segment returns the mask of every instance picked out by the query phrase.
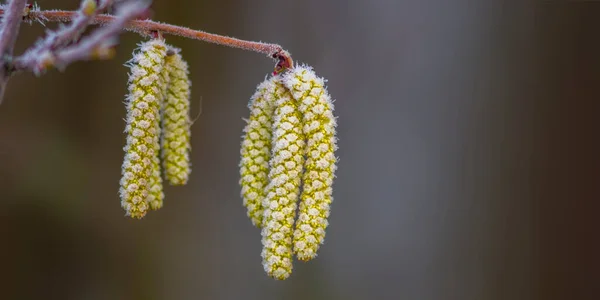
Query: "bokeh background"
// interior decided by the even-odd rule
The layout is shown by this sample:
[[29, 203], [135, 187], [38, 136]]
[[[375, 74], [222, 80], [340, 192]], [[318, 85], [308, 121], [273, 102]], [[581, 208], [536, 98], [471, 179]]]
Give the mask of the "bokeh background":
[[[115, 60], [82, 62], [69, 66], [65, 72], [52, 71], [38, 78], [26, 73], [12, 79], [0, 110], [0, 299], [598, 299], [600, 291], [599, 269], [600, 129], [600, 7], [599, 1], [419, 1], [415, 0], [331, 1], [234, 1], [156, 0], [153, 5], [154, 19], [247, 39], [278, 42], [291, 51], [296, 61], [307, 63], [329, 81], [329, 91], [335, 99], [339, 126], [339, 168], [326, 242], [315, 261], [295, 264], [293, 276], [282, 283], [271, 279], [262, 271], [260, 233], [245, 216], [238, 188], [239, 144], [250, 95], [273, 66], [272, 60], [257, 54], [169, 36], [167, 41], [181, 48], [191, 67], [193, 116], [201, 113], [193, 128], [193, 173], [186, 187], [166, 187], [165, 207], [140, 221], [125, 218], [117, 196], [123, 152], [127, 60], [140, 39], [136, 34], [124, 33]], [[23, 26], [17, 52], [25, 50], [45, 30], [41, 25]], [[76, 9], [78, 1], [40, 1], [41, 8]]]

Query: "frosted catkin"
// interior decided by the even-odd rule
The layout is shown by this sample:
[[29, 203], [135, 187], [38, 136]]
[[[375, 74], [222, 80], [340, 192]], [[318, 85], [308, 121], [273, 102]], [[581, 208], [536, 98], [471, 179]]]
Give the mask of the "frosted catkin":
[[269, 163], [271, 156], [271, 145], [273, 118], [275, 103], [275, 96], [279, 97], [283, 90], [279, 87], [276, 94], [276, 85], [273, 81], [273, 77], [264, 80], [257, 88], [249, 103], [250, 116], [244, 129], [243, 140], [241, 144], [240, 179], [241, 193], [243, 204], [247, 209], [247, 214], [253, 224], [260, 228], [262, 227], [263, 213], [262, 202], [266, 193], [266, 188], [268, 183]]
[[283, 82], [290, 91], [293, 98], [298, 104], [298, 109], [302, 115], [303, 133], [307, 141], [305, 150], [306, 160], [304, 167], [302, 191], [300, 198], [298, 217], [296, 221], [293, 236], [293, 249], [298, 259], [306, 261], [316, 257], [318, 249], [324, 240], [332, 199], [332, 187], [335, 174], [337, 158], [334, 153], [337, 148], [336, 141], [336, 120], [333, 115], [334, 105], [324, 85], [324, 79], [317, 77], [311, 68], [304, 66], [299, 66], [290, 70], [284, 75]]
[[282, 84], [280, 76], [274, 76], [272, 79], [275, 84], [273, 89], [267, 91], [275, 100], [275, 111], [273, 120], [272, 155], [269, 164], [270, 170], [268, 175], [269, 183], [266, 189], [267, 192], [262, 204], [264, 210], [263, 215], [262, 241], [263, 247], [261, 255], [263, 259], [263, 266], [268, 275], [279, 280], [288, 278], [292, 271], [292, 233], [301, 181], [301, 176], [304, 160], [305, 139], [302, 128], [302, 117], [298, 109], [297, 104], [288, 90]]
[[179, 52], [177, 52], [166, 57], [166, 72], [170, 80], [167, 88], [163, 107], [162, 138], [161, 142], [162, 148], [162, 156], [165, 178], [172, 185], [185, 185], [189, 178], [191, 172], [190, 155], [191, 148], [190, 135], [190, 129], [191, 123], [189, 114], [190, 110], [190, 84], [188, 66]]
[[[167, 48], [163, 40], [155, 39], [141, 44], [138, 51], [130, 62], [129, 93], [126, 99], [127, 118], [125, 131], [127, 135], [126, 144], [124, 148], [125, 156], [122, 168], [122, 175], [120, 191], [121, 203], [127, 215], [136, 218], [142, 218], [147, 212], [149, 205], [149, 196], [162, 195], [162, 185], [156, 181], [156, 173], [160, 174], [156, 160], [158, 159], [160, 107], [166, 84], [162, 78], [161, 73], [164, 67]], [[157, 199], [151, 199], [151, 205]]]

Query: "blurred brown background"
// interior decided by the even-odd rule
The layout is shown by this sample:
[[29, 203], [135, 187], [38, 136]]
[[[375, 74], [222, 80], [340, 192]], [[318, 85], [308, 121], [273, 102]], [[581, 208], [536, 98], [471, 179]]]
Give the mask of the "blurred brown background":
[[[260, 234], [246, 218], [238, 187], [239, 146], [249, 98], [257, 84], [273, 69], [273, 61], [257, 54], [169, 36], [167, 41], [181, 48], [191, 67], [193, 115], [203, 112], [193, 127], [193, 170], [190, 184], [184, 187], [166, 187], [165, 207], [140, 221], [128, 219], [119, 205], [118, 188], [123, 152], [127, 69], [123, 64], [141, 38], [131, 33], [124, 34], [115, 60], [73, 64], [63, 73], [54, 70], [38, 79], [28, 73], [11, 79], [0, 113], [0, 299], [598, 299], [600, 291], [599, 269], [600, 129], [600, 1], [543, 1], [531, 2], [382, 0], [366, 1], [215, 1], [159, 0], [154, 2], [155, 19], [246, 39], [278, 42], [291, 51], [296, 61], [308, 63], [327, 79], [339, 119], [339, 168], [327, 238], [318, 258], [310, 263], [296, 263], [293, 276], [283, 283], [270, 279], [262, 272]], [[17, 53], [24, 50], [45, 28], [37, 24], [22, 27]], [[41, 8], [75, 9], [79, 1], [41, 1]]]

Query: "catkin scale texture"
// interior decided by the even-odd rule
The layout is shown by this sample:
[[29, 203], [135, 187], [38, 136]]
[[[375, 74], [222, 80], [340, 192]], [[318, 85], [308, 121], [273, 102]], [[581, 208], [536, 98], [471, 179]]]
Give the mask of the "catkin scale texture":
[[[139, 50], [130, 63], [129, 94], [126, 100], [127, 116], [126, 134], [125, 157], [122, 168], [122, 175], [120, 193], [122, 207], [126, 210], [126, 215], [136, 218], [141, 218], [146, 214], [149, 205], [155, 205], [157, 195], [162, 197], [162, 188], [160, 180], [160, 171], [157, 164], [158, 156], [160, 127], [159, 127], [161, 103], [166, 83], [160, 74], [164, 67], [167, 48], [163, 40], [156, 39], [141, 44]], [[151, 202], [147, 201], [149, 197], [153, 198]], [[156, 175], [158, 171], [158, 180]]]
[[[273, 117], [275, 101], [274, 97], [275, 85], [272, 79], [265, 79], [257, 88], [249, 103], [250, 116], [244, 129], [244, 134], [241, 146], [240, 177], [241, 195], [243, 200], [243, 204], [247, 209], [247, 214], [253, 224], [260, 228], [262, 227], [263, 213], [262, 202], [265, 196], [266, 188], [268, 184], [269, 162], [271, 155], [271, 144]], [[281, 88], [277, 91], [282, 92]]]
[[267, 193], [262, 205], [264, 210], [263, 217], [262, 239], [263, 249], [261, 254], [265, 271], [272, 277], [278, 279], [286, 279], [292, 273], [292, 234], [301, 182], [301, 175], [304, 162], [304, 153], [305, 141], [302, 129], [302, 117], [298, 110], [297, 104], [289, 92], [282, 84], [280, 76], [275, 76], [270, 79], [275, 83], [273, 89], [267, 91], [275, 100], [276, 107], [273, 120], [272, 155], [269, 164], [270, 169], [268, 177], [269, 181], [267, 188]]
[[[163, 185], [163, 180], [161, 176], [161, 171], [159, 155], [161, 146], [159, 142], [153, 143], [154, 149], [152, 160], [152, 172], [149, 181], [149, 193], [147, 201], [151, 209], [156, 210], [160, 209], [163, 205], [164, 198]], [[153, 125], [159, 137], [162, 135], [161, 122], [163, 118], [162, 110], [165, 104], [165, 100], [167, 96], [168, 87], [170, 83], [170, 75], [168, 71], [168, 64], [165, 55], [164, 57], [164, 62], [162, 70], [159, 74], [157, 83], [160, 87], [161, 93], [158, 121], [153, 123]]]
[[162, 156], [165, 178], [172, 185], [186, 185], [191, 171], [189, 152], [191, 151], [190, 132], [191, 123], [189, 115], [190, 105], [190, 86], [188, 66], [179, 53], [179, 51], [166, 57], [166, 63], [165, 72], [170, 80], [166, 90], [162, 113], [163, 118], [162, 125]]
[[293, 98], [297, 101], [299, 110], [302, 115], [303, 133], [307, 141], [305, 150], [306, 158], [302, 180], [303, 182], [298, 214], [293, 235], [293, 249], [298, 259], [306, 261], [316, 257], [318, 249], [324, 240], [332, 199], [332, 188], [337, 159], [334, 154], [337, 148], [335, 134], [336, 120], [333, 114], [334, 107], [330, 97], [325, 88], [323, 79], [318, 77], [311, 68], [304, 66], [299, 66], [290, 70], [284, 75], [283, 82], [290, 91]]

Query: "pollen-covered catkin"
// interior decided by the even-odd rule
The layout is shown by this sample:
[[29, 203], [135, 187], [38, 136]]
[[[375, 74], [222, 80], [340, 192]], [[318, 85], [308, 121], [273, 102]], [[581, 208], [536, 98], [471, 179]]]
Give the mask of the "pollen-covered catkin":
[[190, 135], [190, 129], [191, 123], [189, 115], [190, 105], [190, 86], [188, 66], [178, 51], [166, 58], [166, 68], [170, 82], [167, 88], [165, 100], [163, 105], [162, 138], [162, 155], [165, 177], [171, 185], [186, 185], [191, 171], [189, 154], [191, 150]]
[[[149, 181], [149, 193], [147, 201], [152, 210], [159, 210], [163, 205], [164, 198], [163, 185], [163, 180], [161, 176], [161, 166], [159, 156], [161, 150], [160, 147], [160, 142], [153, 144], [155, 148], [153, 153], [157, 153], [153, 156], [152, 163], [152, 172]], [[159, 140], [162, 135], [161, 120], [163, 119], [163, 115], [162, 111], [166, 100], [168, 87], [170, 83], [170, 74], [168, 70], [168, 63], [165, 56], [164, 65], [157, 82], [161, 88], [162, 96], [160, 101], [159, 114], [159, 120], [153, 124], [155, 127], [158, 134]], [[167, 46], [167, 53], [168, 51], [168, 44]]]
[[306, 159], [303, 177], [303, 189], [300, 198], [298, 217], [296, 221], [293, 237], [294, 252], [299, 260], [309, 260], [315, 257], [320, 246], [323, 242], [325, 237], [325, 230], [328, 225], [327, 219], [330, 213], [330, 205], [332, 201], [332, 187], [337, 160], [334, 153], [337, 148], [335, 134], [336, 120], [333, 115], [334, 105], [324, 85], [324, 80], [318, 77], [310, 67], [298, 66], [284, 74], [283, 82], [291, 92], [293, 98], [297, 101], [303, 117], [303, 132], [306, 137]]
[[155, 39], [141, 44], [139, 50], [130, 62], [129, 93], [126, 100], [127, 117], [125, 130], [127, 135], [126, 146], [124, 147], [125, 157], [122, 169], [122, 175], [120, 193], [122, 206], [126, 211], [126, 215], [136, 218], [142, 218], [148, 210], [148, 199], [150, 194], [157, 195], [162, 195], [162, 186], [156, 183], [156, 171], [160, 175], [160, 171], [154, 160], [158, 158], [159, 140], [159, 131], [160, 107], [165, 87], [165, 83], [160, 74], [164, 67], [167, 48], [163, 40]]
[[283, 85], [279, 75], [272, 78], [275, 87], [267, 91], [275, 101], [276, 107], [273, 120], [272, 155], [269, 163], [270, 169], [266, 196], [263, 202], [264, 213], [263, 218], [262, 240], [263, 248], [261, 255], [263, 259], [263, 266], [268, 275], [277, 279], [286, 279], [292, 273], [292, 233], [301, 181], [301, 176], [304, 160], [305, 139], [302, 129], [302, 117], [298, 109], [296, 101], [292, 98], [290, 93]]
[[[269, 162], [271, 155], [271, 144], [272, 128], [275, 99], [274, 98], [275, 84], [272, 77], [259, 84], [256, 91], [249, 101], [250, 116], [244, 129], [244, 134], [241, 149], [240, 175], [241, 195], [243, 200], [243, 204], [247, 209], [247, 214], [253, 224], [261, 229], [263, 216], [262, 202], [265, 196], [265, 192], [268, 182]], [[284, 91], [280, 87], [277, 91], [280, 93]]]

